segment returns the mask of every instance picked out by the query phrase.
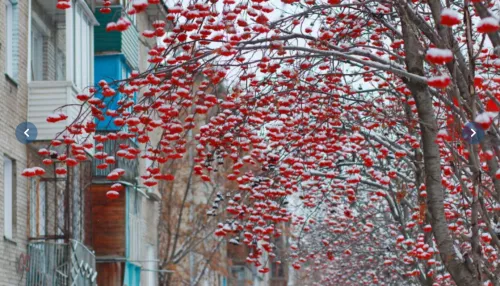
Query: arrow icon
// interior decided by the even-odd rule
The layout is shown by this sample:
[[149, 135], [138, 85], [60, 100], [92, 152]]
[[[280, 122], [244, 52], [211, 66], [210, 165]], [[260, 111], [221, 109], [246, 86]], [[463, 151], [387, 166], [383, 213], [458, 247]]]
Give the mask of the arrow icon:
[[470, 144], [478, 144], [483, 140], [485, 135], [485, 131], [477, 124], [474, 122], [469, 122], [467, 123], [466, 123], [462, 130], [462, 138]]
[[37, 138], [38, 133], [37, 128], [33, 123], [29, 122], [23, 122], [19, 124], [18, 124], [15, 130], [15, 135], [18, 141], [22, 144], [29, 144], [35, 141]]

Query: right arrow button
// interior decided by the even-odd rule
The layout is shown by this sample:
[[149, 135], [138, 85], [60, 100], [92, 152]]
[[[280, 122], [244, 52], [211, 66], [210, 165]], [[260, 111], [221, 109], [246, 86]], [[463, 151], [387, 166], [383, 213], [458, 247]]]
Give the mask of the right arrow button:
[[479, 144], [484, 137], [485, 133], [483, 129], [477, 124], [474, 122], [468, 122], [464, 127], [462, 130], [462, 138], [467, 142], [470, 144]]

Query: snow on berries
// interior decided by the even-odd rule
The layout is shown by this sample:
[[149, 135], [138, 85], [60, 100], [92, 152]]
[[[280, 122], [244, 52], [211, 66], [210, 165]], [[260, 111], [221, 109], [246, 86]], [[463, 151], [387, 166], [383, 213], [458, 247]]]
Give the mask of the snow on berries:
[[45, 170], [43, 168], [39, 167], [31, 167], [33, 168], [28, 168], [24, 169], [21, 175], [25, 177], [28, 177], [41, 176], [45, 174]]
[[459, 24], [462, 22], [460, 13], [452, 9], [448, 8], [444, 8], [441, 13], [440, 23], [445, 26], [447, 26], [451, 27]]
[[430, 62], [437, 65], [442, 65], [451, 62], [453, 59], [453, 55], [452, 51], [448, 49], [431, 48], [427, 51], [425, 59]]
[[483, 130], [488, 130], [493, 121], [493, 119], [489, 113], [485, 112], [478, 114], [474, 120], [474, 122], [478, 124]]
[[68, 118], [69, 117], [65, 114], [61, 112], [57, 112], [59, 113], [52, 114], [47, 117], [46, 121], [50, 123], [55, 123], [61, 121], [62, 121]]
[[120, 195], [119, 192], [111, 190], [106, 192], [106, 197], [111, 200], [113, 200], [119, 198]]
[[71, 0], [57, 0], [56, 8], [61, 10], [65, 10], [71, 8]]
[[427, 81], [429, 86], [436, 88], [443, 89], [447, 87], [451, 82], [451, 81], [450, 77], [446, 75], [441, 75], [443, 76], [436, 76], [428, 78], [428, 80]]
[[477, 25], [477, 31], [480, 33], [492, 33], [497, 32], [500, 28], [499, 19], [498, 19], [494, 17], [487, 17], [480, 20]]

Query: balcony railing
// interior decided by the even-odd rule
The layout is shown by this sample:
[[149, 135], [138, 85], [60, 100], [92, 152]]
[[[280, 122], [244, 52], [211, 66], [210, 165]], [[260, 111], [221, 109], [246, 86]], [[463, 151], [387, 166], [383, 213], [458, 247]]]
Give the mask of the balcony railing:
[[[100, 164], [105, 163], [105, 159], [93, 159], [93, 174], [94, 178], [99, 179], [106, 179], [106, 177], [110, 172], [116, 168], [120, 168], [125, 170], [125, 175], [120, 179], [123, 180], [130, 181], [131, 182], [135, 180], [138, 175], [138, 159], [131, 160], [117, 156], [116, 152], [120, 150], [120, 144], [125, 144], [130, 147], [137, 148], [138, 146], [133, 140], [129, 139], [122, 140], [121, 138], [116, 140], [108, 140], [103, 143], [104, 147], [102, 151], [99, 151], [105, 153], [109, 156], [115, 157], [115, 164], [108, 164], [107, 168], [102, 169], [96, 168]], [[105, 133], [97, 133], [100, 134], [107, 134]], [[100, 142], [96, 142], [97, 145]]]
[[97, 275], [95, 257], [93, 253], [81, 243], [71, 239], [69, 243], [60, 243], [44, 241], [42, 242], [31, 242], [28, 246], [28, 255], [29, 259], [28, 270], [26, 281], [26, 286], [48, 286], [55, 285], [93, 286], [97, 284]]

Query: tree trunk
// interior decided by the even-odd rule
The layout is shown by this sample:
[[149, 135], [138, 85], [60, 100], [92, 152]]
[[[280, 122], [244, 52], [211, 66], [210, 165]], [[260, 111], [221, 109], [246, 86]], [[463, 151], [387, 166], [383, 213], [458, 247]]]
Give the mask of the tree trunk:
[[[426, 188], [428, 196], [427, 206], [431, 216], [431, 223], [434, 235], [443, 263], [457, 285], [462, 286], [470, 286], [479, 285], [480, 281], [471, 272], [462, 261], [454, 246], [452, 238], [448, 230], [448, 225], [446, 221], [444, 209], [444, 193], [441, 182], [441, 172], [439, 146], [435, 143], [438, 129], [432, 101], [432, 97], [429, 93], [426, 84], [416, 82], [409, 80], [405, 81], [415, 100], [419, 119], [422, 136], [422, 146], [424, 158], [424, 176]], [[417, 75], [424, 76], [423, 61], [423, 51], [417, 37], [419, 31], [410, 21], [401, 5], [399, 11], [402, 22], [402, 29], [404, 41], [404, 46], [406, 54], [405, 61], [409, 72]]]

